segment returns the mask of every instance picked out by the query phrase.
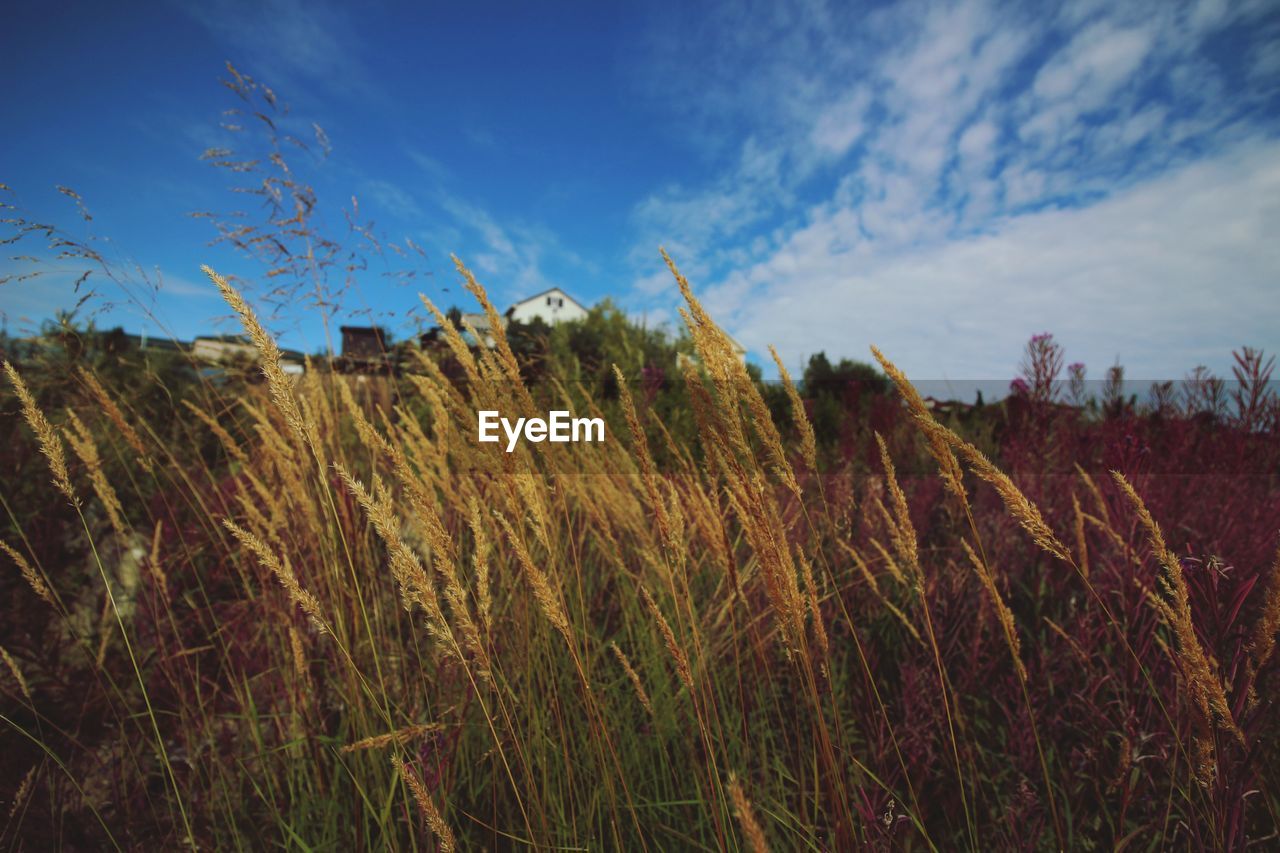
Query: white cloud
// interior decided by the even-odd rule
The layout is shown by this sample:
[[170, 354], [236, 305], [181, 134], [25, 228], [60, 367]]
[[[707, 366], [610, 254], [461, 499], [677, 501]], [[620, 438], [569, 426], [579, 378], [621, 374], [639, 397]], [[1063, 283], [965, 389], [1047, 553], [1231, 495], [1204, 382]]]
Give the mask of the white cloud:
[[947, 240], [906, 253], [882, 253], [872, 244], [848, 254], [830, 250], [853, 226], [848, 209], [817, 216], [761, 264], [738, 271], [705, 292], [705, 305], [747, 346], [758, 353], [772, 342], [790, 363], [815, 351], [866, 359], [868, 344], [877, 343], [910, 374], [922, 378], [990, 379], [1012, 376], [1024, 339], [1044, 329], [1055, 332], [1072, 357], [1102, 369], [1118, 354], [1133, 377], [1174, 378], [1199, 362], [1225, 371], [1231, 349], [1246, 343], [1276, 349], [1280, 342], [1280, 301], [1274, 276], [1280, 265], [1280, 245], [1267, 237], [1280, 229], [1280, 142], [1255, 141], [1208, 161], [1185, 167], [1086, 208], [1051, 210], [1004, 220], [990, 234]]
[[295, 95], [305, 90], [301, 83], [319, 84], [329, 91], [368, 99], [380, 96], [362, 56], [364, 52], [349, 13], [341, 6], [319, 0], [180, 0], [180, 6], [195, 20], [236, 51], [233, 62], [247, 66], [243, 70]]
[[[1280, 151], [1270, 139], [1276, 82], [1255, 70], [1269, 65], [1265, 3], [1127, 4], [1071, 0], [1051, 8], [1021, 9], [979, 0], [900, 4], [859, 16], [836, 4], [812, 0], [748, 21], [728, 43], [708, 48], [684, 86], [716, 93], [701, 102], [771, 155], [769, 180], [751, 182], [740, 161], [705, 182], [654, 195], [637, 207], [649, 245], [678, 236], [682, 267], [706, 287], [707, 303], [735, 336], [757, 352], [776, 342], [790, 359], [818, 350], [865, 359], [868, 342], [879, 341], [919, 376], [1009, 377], [1027, 335], [1046, 329], [1057, 331], [1073, 355], [1102, 368], [1119, 353], [1137, 373], [1172, 377], [1199, 362], [1225, 369], [1233, 347], [1247, 343], [1275, 348], [1277, 319], [1269, 278], [1280, 262], [1264, 235], [1280, 224], [1274, 204]], [[1233, 23], [1259, 35], [1229, 58], [1203, 51], [1204, 39]], [[661, 278], [650, 263], [637, 276], [636, 300], [655, 305]]]
[[1079, 32], [1068, 46], [1040, 70], [1033, 85], [1035, 95], [1052, 100], [1070, 99], [1084, 109], [1100, 107], [1122, 83], [1126, 82], [1145, 58], [1154, 40], [1154, 33], [1147, 28], [1117, 28], [1110, 22], [1100, 22]]
[[593, 271], [592, 265], [576, 253], [564, 247], [555, 233], [543, 226], [521, 222], [503, 222], [484, 208], [441, 190], [435, 194], [434, 203], [449, 218], [451, 234], [450, 249], [477, 274], [497, 305], [552, 286], [564, 286], [568, 283], [548, 271]]
[[811, 139], [814, 146], [834, 156], [843, 155], [863, 134], [866, 128], [865, 113], [871, 102], [869, 91], [859, 90], [836, 102], [821, 112], [812, 130]]

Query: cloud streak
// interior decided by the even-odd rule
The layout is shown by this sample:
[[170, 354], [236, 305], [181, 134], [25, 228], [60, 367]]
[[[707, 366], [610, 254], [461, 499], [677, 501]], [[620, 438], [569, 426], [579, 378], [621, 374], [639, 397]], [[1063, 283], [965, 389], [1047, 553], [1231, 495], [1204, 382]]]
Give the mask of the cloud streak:
[[[1233, 345], [1276, 345], [1274, 309], [1265, 308], [1278, 258], [1263, 235], [1276, 226], [1276, 81], [1256, 72], [1276, 60], [1266, 46], [1278, 23], [1262, 3], [1134, 4], [1064, 3], [1047, 11], [963, 0], [944, 4], [905, 4], [861, 16], [825, 3], [792, 4], [756, 19], [698, 63], [709, 112], [705, 123], [745, 126], [750, 147], [706, 183], [664, 188], [636, 206], [640, 244], [673, 243], [733, 333], [757, 353], [773, 341], [790, 361], [817, 350], [862, 358], [873, 339], [922, 376], [1007, 377], [1027, 336], [1049, 327], [1099, 369], [1120, 352], [1135, 370], [1154, 376], [1178, 375], [1198, 362], [1224, 367]], [[635, 302], [661, 301], [651, 266], [637, 265]], [[734, 70], [751, 81], [731, 88]]]

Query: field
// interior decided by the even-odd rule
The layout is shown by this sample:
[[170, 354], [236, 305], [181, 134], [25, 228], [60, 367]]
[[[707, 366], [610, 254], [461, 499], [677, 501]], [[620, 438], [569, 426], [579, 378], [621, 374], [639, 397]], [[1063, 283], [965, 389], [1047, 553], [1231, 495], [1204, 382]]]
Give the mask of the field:
[[[1262, 354], [1245, 349], [1232, 387], [1201, 376], [1140, 406], [1118, 395], [1097, 405], [1065, 405], [1052, 339], [1032, 339], [1025, 375], [1010, 399], [975, 410], [935, 411], [881, 352], [870, 384], [760, 383], [673, 265], [692, 357], [655, 361], [639, 349], [617, 365], [530, 361], [499, 332], [495, 348], [473, 347], [439, 311], [443, 344], [396, 373], [284, 375], [275, 343], [233, 285], [207, 271], [259, 349], [261, 376], [213, 378], [64, 339], [43, 354], [7, 362], [2, 410], [4, 599], [0, 781], [8, 849], [653, 849], [1228, 849], [1277, 844], [1280, 750], [1275, 641], [1280, 625], [1280, 415]], [[607, 441], [588, 444], [478, 444], [476, 412], [539, 416], [554, 408], [607, 420]], [[483, 287], [459, 264], [468, 291], [492, 315]]]

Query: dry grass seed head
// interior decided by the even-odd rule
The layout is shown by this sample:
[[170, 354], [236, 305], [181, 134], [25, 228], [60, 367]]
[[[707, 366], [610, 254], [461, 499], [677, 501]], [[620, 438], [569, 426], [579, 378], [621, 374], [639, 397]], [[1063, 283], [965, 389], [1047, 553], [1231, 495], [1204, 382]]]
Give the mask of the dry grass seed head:
[[731, 800], [742, 831], [747, 841], [747, 845], [753, 853], [767, 853], [768, 847], [764, 832], [756, 817], [754, 810], [741, 785], [735, 776], [731, 774], [728, 786]]
[[1009, 477], [1002, 472], [975, 446], [965, 441], [948, 428], [936, 424], [937, 429], [968, 463], [975, 473], [994, 487], [1011, 515], [1031, 536], [1034, 542], [1044, 550], [1070, 564], [1075, 564], [1067, 547], [1058, 538], [1045, 521], [1039, 510], [1016, 486]]
[[247, 455], [226, 429], [211, 415], [188, 400], [182, 400], [183, 405], [199, 420], [206, 425], [219, 441], [229, 456], [244, 465], [248, 465], [249, 459]]
[[988, 593], [1007, 642], [1019, 679], [1025, 683], [1027, 679], [1027, 672], [1023, 661], [1020, 641], [1013, 615], [1000, 592], [991, 571], [966, 540], [962, 539], [961, 544], [981, 583]]
[[653, 618], [672, 658], [680, 681], [691, 691], [693, 690], [693, 681], [691, 668], [687, 656], [679, 644], [668, 622], [654, 599], [646, 588], [641, 584], [639, 591], [643, 602]]
[[468, 521], [474, 541], [473, 559], [477, 605], [481, 620], [487, 629], [491, 627], [491, 614], [492, 606], [490, 586], [490, 565], [491, 542], [484, 525], [483, 516], [479, 500], [472, 495], [469, 504], [469, 516]]
[[1094, 499], [1098, 512], [1100, 518], [1110, 526], [1111, 520], [1107, 504], [1095, 480], [1079, 464], [1075, 464], [1075, 469]]
[[896, 471], [883, 438], [877, 431], [875, 437], [877, 442], [889, 492], [894, 508], [894, 517], [891, 522], [891, 535], [899, 556], [913, 574], [918, 575], [920, 571], [917, 537], [910, 515], [909, 505], [896, 477]]
[[24, 579], [37, 596], [52, 606], [56, 605], [55, 600], [49, 588], [42, 577], [21, 554], [4, 541], [0, 541], [0, 548], [17, 566]]
[[[370, 489], [366, 487], [340, 464], [334, 464], [340, 479], [364, 510], [387, 549], [389, 565], [400, 592], [402, 605], [406, 611], [411, 612], [415, 603], [422, 608], [426, 616], [426, 629], [443, 655], [462, 660], [461, 651], [440, 605], [436, 590], [418, 556], [403, 539], [400, 532], [400, 524], [394, 513], [389, 496], [375, 476]], [[455, 619], [461, 622], [470, 620], [463, 606], [461, 616], [455, 612]]]
[[649, 500], [650, 505], [655, 514], [663, 547], [671, 553], [674, 546], [667, 510], [658, 487], [653, 461], [648, 449], [646, 436], [636, 411], [630, 390], [620, 369], [615, 363], [613, 370], [618, 384], [623, 412], [633, 437], [635, 452], [639, 460], [643, 481]]
[[507, 380], [518, 392], [532, 411], [533, 405], [522, 379], [518, 362], [508, 342], [502, 317], [488, 298], [485, 290], [468, 268], [456, 256], [450, 255], [459, 273], [464, 277], [465, 287], [480, 304], [486, 316], [494, 343], [494, 349], [501, 364]]
[[64, 433], [75, 454], [86, 467], [92, 488], [102, 504], [112, 528], [122, 539], [127, 536], [124, 510], [115, 491], [106, 476], [97, 446], [91, 434], [73, 410], [68, 409], [67, 413], [70, 429], [64, 429]]
[[1168, 548], [1158, 525], [1133, 487], [1119, 471], [1112, 471], [1113, 479], [1134, 508], [1141, 524], [1147, 533], [1153, 554], [1165, 570], [1160, 582], [1172, 602], [1158, 602], [1177, 639], [1180, 653], [1176, 660], [1184, 670], [1188, 692], [1207, 726], [1216, 720], [1220, 728], [1233, 734], [1242, 745], [1245, 738], [1234, 720], [1224, 688], [1216, 673], [1217, 667], [1206, 653], [1196, 636], [1190, 608], [1190, 596], [1180, 561]]
[[58, 433], [39, 408], [21, 376], [9, 362], [5, 361], [3, 367], [20, 403], [24, 418], [36, 436], [42, 453], [45, 457], [53, 476], [54, 485], [72, 504], [78, 506], [79, 502], [71, 485], [66, 461], [65, 450]]
[[452, 832], [435, 805], [425, 787], [408, 765], [404, 764], [399, 755], [393, 755], [391, 760], [394, 768], [400, 773], [425, 819], [428, 826], [438, 839], [441, 853], [451, 853], [458, 848]]
[[8, 669], [18, 685], [21, 692], [28, 702], [32, 702], [32, 696], [27, 682], [16, 662], [4, 647], [0, 645], [0, 657]]
[[482, 403], [482, 407], [491, 408], [491, 393], [481, 379], [478, 365], [472, 352], [457, 326], [439, 310], [429, 298], [420, 293], [419, 298], [434, 318], [437, 324], [445, 333], [445, 343], [456, 360], [463, 370], [476, 401]]
[[799, 548], [797, 548], [797, 558], [800, 568], [812, 624], [815, 645], [821, 657], [823, 668], [826, 661], [830, 659], [830, 646], [829, 641], [820, 607], [819, 596], [810, 562]]
[[805, 405], [779, 355], [774, 347], [770, 345], [769, 350], [777, 366], [789, 400], [795, 421], [801, 437], [801, 452], [807, 466], [811, 472], [817, 474], [816, 439], [813, 427], [808, 417]]
[[954, 453], [929, 409], [907, 377], [873, 345], [870, 351], [906, 401], [909, 409], [925, 433], [930, 453], [938, 464], [945, 487], [962, 503], [967, 502], [967, 494], [963, 484], [962, 472]]
[[1255, 672], [1262, 669], [1269, 661], [1274, 650], [1277, 633], [1280, 632], [1280, 549], [1278, 549], [1275, 559], [1264, 582], [1262, 606], [1249, 643], [1249, 647]]
[[152, 463], [140, 436], [128, 422], [122, 411], [93, 373], [81, 366], [77, 372], [89, 390], [91, 394], [120, 434], [135, 452], [139, 462], [148, 473], [153, 470]]
[[377, 456], [381, 456], [393, 461], [399, 457], [398, 450], [387, 441], [366, 418], [360, 405], [356, 400], [345, 376], [335, 377], [341, 400], [355, 427], [358, 436], [365, 447]]
[[344, 753], [374, 749], [380, 749], [390, 745], [402, 745], [414, 739], [444, 729], [440, 723], [426, 723], [407, 726], [392, 732], [368, 737], [342, 747], [340, 751]]
[[18, 810], [26, 800], [31, 791], [36, 773], [41, 764], [37, 763], [31, 767], [29, 771], [25, 774], [12, 799], [12, 803], [7, 818], [12, 821]]
[[1084, 515], [1077, 496], [1073, 491], [1072, 498], [1074, 525], [1078, 563], [1082, 576], [1087, 579], [1089, 575], [1089, 558]]
[[169, 601], [167, 577], [161, 565], [161, 538], [163, 527], [162, 520], [157, 519], [153, 531], [152, 543], [147, 560], [147, 566], [157, 586], [162, 600]]
[[253, 553], [261, 564], [275, 575], [292, 600], [311, 620], [316, 627], [323, 632], [328, 631], [318, 599], [308, 591], [302, 588], [291, 567], [274, 554], [257, 535], [240, 527], [229, 519], [224, 519], [223, 524], [244, 547]]
[[616, 642], [610, 642], [609, 647], [630, 681], [641, 705], [650, 716], [655, 713], [647, 693], [639, 676], [632, 666], [629, 660], [619, 647]]
[[519, 563], [531, 588], [535, 601], [547, 619], [572, 648], [573, 643], [571, 626], [562, 601], [545, 574], [534, 563], [522, 539], [516, 532], [506, 517], [495, 511], [496, 516], [515, 552]]
[[261, 324], [256, 314], [240, 293], [227, 282], [223, 277], [206, 265], [201, 268], [217, 287], [225, 300], [241, 318], [242, 324], [259, 352], [261, 369], [266, 379], [272, 400], [285, 419], [296, 439], [309, 448], [317, 460], [323, 459], [322, 448], [314, 422], [306, 416], [295, 394], [293, 383], [281, 366], [281, 353], [277, 344]]

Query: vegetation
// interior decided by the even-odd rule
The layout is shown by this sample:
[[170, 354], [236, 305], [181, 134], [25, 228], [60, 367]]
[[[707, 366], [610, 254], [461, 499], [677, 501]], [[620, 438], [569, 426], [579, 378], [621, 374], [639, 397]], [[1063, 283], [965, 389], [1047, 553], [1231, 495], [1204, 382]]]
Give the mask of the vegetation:
[[[261, 352], [261, 383], [201, 374], [170, 358], [59, 343], [6, 364], [4, 526], [3, 718], [6, 842], [81, 848], [475, 848], [798, 849], [1172, 846], [1221, 849], [1274, 838], [1277, 806], [1276, 632], [1280, 625], [1276, 408], [1260, 353], [1243, 352], [1237, 393], [1192, 391], [1149, 408], [1062, 406], [1053, 340], [1033, 338], [1020, 387], [1005, 403], [936, 416], [883, 354], [880, 371], [814, 358], [801, 385], [758, 383], [672, 266], [687, 307], [687, 340], [671, 346], [604, 305], [584, 323], [498, 334], [495, 349], [472, 347], [442, 314], [444, 355], [419, 354], [404, 374], [355, 377], [313, 370], [297, 381], [281, 372], [277, 347], [236, 289], [209, 272]], [[513, 454], [474, 441], [477, 409], [533, 415], [554, 407], [607, 417], [609, 441], [586, 445], [524, 444]], [[469, 290], [491, 312], [482, 287], [459, 265]]]
[[[274, 310], [308, 299], [329, 320], [372, 257], [399, 281], [417, 281], [419, 247], [385, 242], [352, 201], [341, 237], [319, 233], [321, 201], [302, 176], [329, 144], [319, 127], [304, 142], [272, 90], [228, 67], [236, 147], [205, 152], [261, 210], [208, 216], [221, 241], [262, 262], [267, 292], [208, 273], [256, 346], [259, 360], [214, 371], [179, 350], [141, 349], [127, 336], [63, 318], [34, 340], [0, 339], [5, 376], [0, 385], [0, 769], [1, 841], [11, 849], [753, 849], [1224, 849], [1275, 843], [1280, 805], [1279, 623], [1280, 413], [1264, 354], [1243, 348], [1231, 386], [1201, 369], [1138, 400], [1114, 365], [1097, 394], [1049, 335], [1036, 335], [1008, 398], [973, 407], [926, 400], [880, 351], [876, 367], [814, 355], [798, 381], [760, 382], [671, 265], [686, 311], [678, 340], [636, 325], [606, 302], [577, 324], [512, 324], [488, 349], [424, 299], [439, 332], [344, 374], [317, 358], [302, 378], [284, 374], [277, 345], [247, 301]], [[41, 239], [62, 264], [84, 263], [82, 304], [103, 284], [145, 306], [156, 283], [104, 260], [96, 242], [26, 218], [3, 201], [8, 244]], [[476, 411], [538, 416], [553, 408], [607, 419], [608, 440], [590, 444], [478, 444]], [[484, 290], [459, 262], [465, 287], [496, 322]]]

